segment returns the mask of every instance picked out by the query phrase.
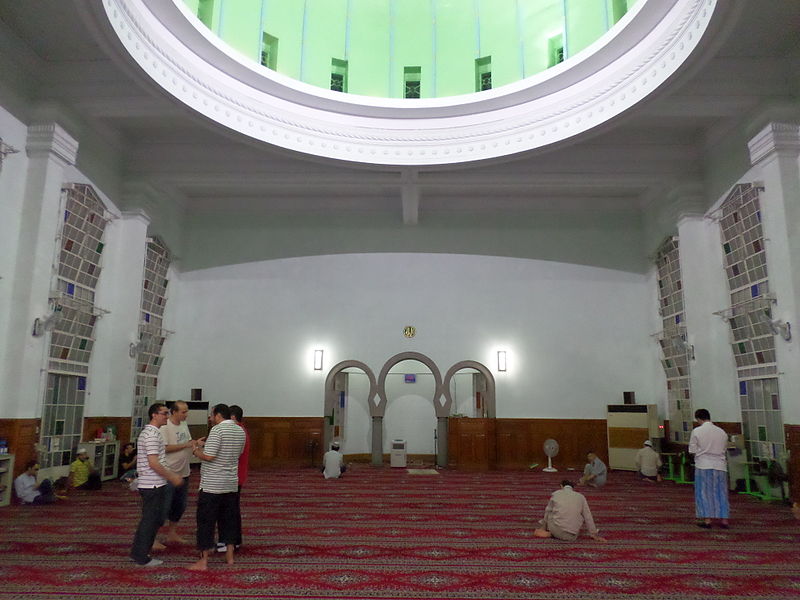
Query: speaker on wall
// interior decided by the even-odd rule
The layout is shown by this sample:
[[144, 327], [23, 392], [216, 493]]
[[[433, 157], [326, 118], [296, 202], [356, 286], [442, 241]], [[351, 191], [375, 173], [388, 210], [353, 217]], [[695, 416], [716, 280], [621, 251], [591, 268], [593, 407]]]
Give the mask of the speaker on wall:
[[202, 389], [200, 388], [192, 388], [190, 398], [191, 396], [191, 401], [202, 401]]
[[626, 391], [624, 392], [623, 393], [623, 403], [626, 404], [635, 404], [635, 392], [633, 391]]

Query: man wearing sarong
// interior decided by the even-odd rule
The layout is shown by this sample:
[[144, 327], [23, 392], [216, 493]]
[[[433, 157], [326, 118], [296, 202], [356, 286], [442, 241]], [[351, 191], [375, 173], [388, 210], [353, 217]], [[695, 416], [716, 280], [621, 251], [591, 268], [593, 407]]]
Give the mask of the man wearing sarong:
[[697, 525], [702, 528], [711, 528], [713, 521], [718, 521], [720, 528], [728, 529], [728, 525], [729, 511], [727, 467], [727, 457], [728, 437], [724, 430], [712, 423], [709, 411], [705, 409], [697, 409], [695, 413], [695, 420], [698, 424], [691, 433], [688, 452], [695, 455], [695, 494]]

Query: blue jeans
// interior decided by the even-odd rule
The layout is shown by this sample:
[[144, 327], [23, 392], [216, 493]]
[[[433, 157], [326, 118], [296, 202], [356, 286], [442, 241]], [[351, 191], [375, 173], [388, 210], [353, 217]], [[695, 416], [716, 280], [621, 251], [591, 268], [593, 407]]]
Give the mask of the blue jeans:
[[155, 488], [137, 489], [142, 499], [142, 514], [133, 541], [130, 556], [137, 564], [147, 564], [150, 560], [150, 550], [155, 540], [158, 529], [164, 524], [164, 507], [167, 490], [167, 485]]
[[184, 477], [182, 486], [176, 487], [170, 483], [166, 484], [167, 489], [165, 501], [165, 510], [164, 519], [174, 523], [179, 522], [186, 509], [188, 501], [188, 497], [189, 477]]

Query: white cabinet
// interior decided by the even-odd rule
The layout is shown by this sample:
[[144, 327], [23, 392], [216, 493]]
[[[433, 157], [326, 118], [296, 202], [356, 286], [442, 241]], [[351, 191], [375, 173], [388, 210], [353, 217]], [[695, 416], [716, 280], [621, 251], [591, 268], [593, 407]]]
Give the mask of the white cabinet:
[[13, 454], [0, 454], [0, 506], [6, 506], [10, 504], [13, 486], [14, 456]]
[[103, 481], [117, 478], [119, 447], [119, 441], [93, 441], [91, 442], [82, 442], [81, 446], [86, 448], [93, 463], [95, 469], [100, 475]]

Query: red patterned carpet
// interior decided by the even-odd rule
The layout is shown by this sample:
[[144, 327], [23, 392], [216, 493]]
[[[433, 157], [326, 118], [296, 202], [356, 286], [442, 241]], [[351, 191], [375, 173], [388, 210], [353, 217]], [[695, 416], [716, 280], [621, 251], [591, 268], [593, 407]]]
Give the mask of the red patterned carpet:
[[[231, 568], [217, 555], [206, 574], [184, 569], [196, 559], [192, 545], [170, 547], [160, 554], [166, 564], [153, 570], [136, 566], [126, 558], [138, 515], [138, 496], [116, 482], [107, 482], [101, 492], [75, 494], [67, 502], [47, 507], [14, 506], [0, 509], [0, 598], [40, 599], [214, 599], [218, 598], [323, 599], [482, 598], [591, 600], [595, 599], [704, 600], [721, 598], [759, 600], [800, 598], [800, 523], [792, 518], [788, 508], [740, 495], [732, 496], [732, 528], [705, 530], [695, 527], [691, 486], [668, 482], [658, 485], [635, 482], [631, 473], [613, 472], [605, 489], [585, 491], [606, 545], [582, 536], [576, 543], [534, 539], [531, 534], [550, 494], [567, 473], [517, 472], [467, 473], [444, 471], [437, 475], [411, 475], [404, 470], [356, 465], [341, 481], [326, 481], [312, 468], [254, 472], [243, 496], [245, 544]], [[190, 540], [194, 532], [194, 490], [182, 528]]]

